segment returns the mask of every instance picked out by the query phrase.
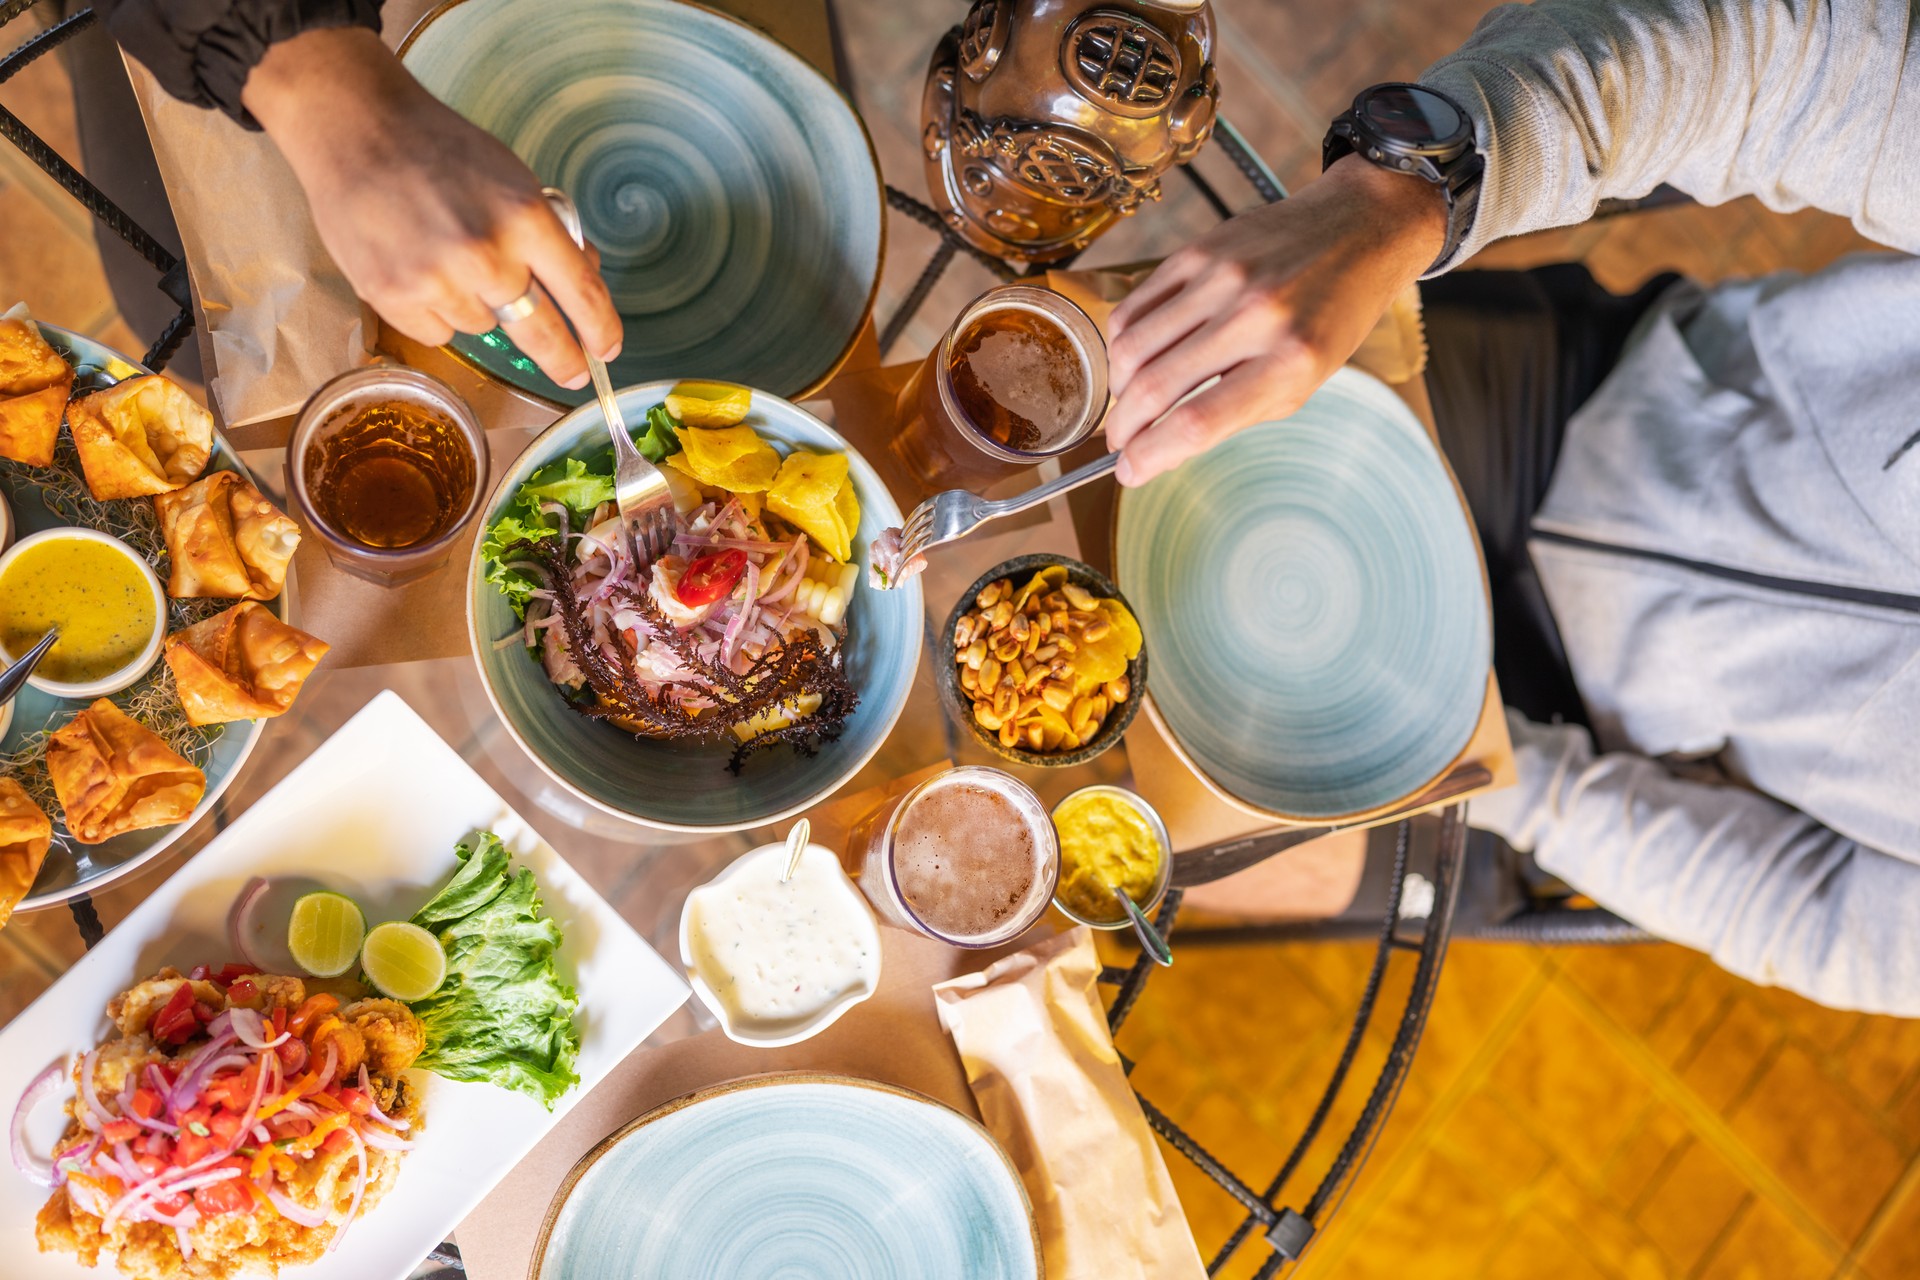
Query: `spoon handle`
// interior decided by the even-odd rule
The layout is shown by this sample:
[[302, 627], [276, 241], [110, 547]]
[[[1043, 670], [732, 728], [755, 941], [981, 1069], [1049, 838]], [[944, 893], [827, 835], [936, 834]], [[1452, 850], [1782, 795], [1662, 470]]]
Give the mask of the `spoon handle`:
[[1135, 933], [1143, 949], [1162, 967], [1170, 967], [1174, 960], [1169, 946], [1131, 897], [1123, 891], [1115, 889], [1116, 895], [1124, 905]]
[[42, 658], [57, 640], [59, 633], [57, 629], [51, 631], [16, 662], [0, 672], [0, 705], [7, 703], [26, 685], [27, 680]]

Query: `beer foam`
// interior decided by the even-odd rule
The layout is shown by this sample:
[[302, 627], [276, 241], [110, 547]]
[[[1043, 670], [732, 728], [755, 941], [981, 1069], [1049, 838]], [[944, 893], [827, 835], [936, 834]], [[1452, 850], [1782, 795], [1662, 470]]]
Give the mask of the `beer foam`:
[[923, 923], [945, 937], [964, 941], [992, 934], [1027, 907], [1040, 869], [1041, 850], [1035, 834], [1035, 816], [1000, 788], [973, 781], [931, 786], [906, 810], [893, 837], [893, 872], [900, 894]]

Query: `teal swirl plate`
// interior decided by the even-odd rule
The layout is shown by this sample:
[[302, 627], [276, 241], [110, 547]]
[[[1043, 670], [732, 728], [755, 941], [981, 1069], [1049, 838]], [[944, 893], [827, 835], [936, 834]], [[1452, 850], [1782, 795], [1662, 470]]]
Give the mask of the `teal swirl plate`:
[[1483, 708], [1491, 653], [1489, 609], [1479, 548], [1454, 483], [1429, 435], [1391, 389], [1350, 368], [1338, 373], [1293, 416], [1246, 430], [1177, 470], [1123, 495], [1115, 520], [1118, 582], [1136, 609], [1155, 665], [1148, 706], [1202, 776], [1236, 802], [1277, 818], [1326, 822], [1370, 813], [1412, 796], [1441, 775], [1469, 741]]
[[[506, 143], [541, 179], [573, 196], [625, 324], [623, 352], [610, 367], [614, 386], [673, 376], [733, 381], [797, 399], [821, 387], [846, 356], [869, 314], [880, 271], [884, 216], [878, 167], [864, 124], [840, 92], [813, 67], [765, 35], [732, 18], [680, 0], [453, 0], [430, 13], [401, 46], [404, 64], [437, 97]], [[585, 404], [593, 392], [562, 390], [497, 330], [455, 338], [454, 350], [489, 374], [558, 404]]]
[[557, 1194], [535, 1250], [529, 1280], [800, 1280], [1038, 1280], [1041, 1264], [1029, 1203], [1010, 1162], [985, 1131], [964, 1116], [917, 1094], [863, 1080], [822, 1074], [758, 1077], [710, 1089], [656, 1109], [606, 1140], [582, 1159]]

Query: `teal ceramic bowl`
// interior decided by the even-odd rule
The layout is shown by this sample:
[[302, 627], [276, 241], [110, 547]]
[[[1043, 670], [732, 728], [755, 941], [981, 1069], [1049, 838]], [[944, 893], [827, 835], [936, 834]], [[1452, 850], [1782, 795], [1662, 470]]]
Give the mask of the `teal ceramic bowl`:
[[[797, 448], [846, 454], [862, 513], [854, 543], [863, 578], [850, 607], [845, 653], [847, 669], [861, 700], [840, 737], [809, 758], [781, 745], [752, 755], [737, 777], [727, 770], [728, 746], [643, 740], [573, 711], [526, 648], [498, 643], [520, 627], [506, 601], [484, 578], [477, 547], [469, 568], [468, 617], [472, 646], [488, 696], [510, 734], [544, 771], [581, 800], [605, 812], [662, 829], [693, 832], [744, 830], [783, 820], [809, 808], [846, 782], [883, 744], [907, 702], [924, 643], [923, 598], [918, 579], [892, 591], [874, 591], [865, 585], [866, 549], [885, 528], [903, 523], [899, 510], [873, 468], [828, 425], [783, 399], [754, 390], [747, 422], [782, 455]], [[612, 452], [603, 417], [596, 403], [568, 413], [534, 441], [507, 472], [488, 505], [482, 525], [491, 525], [532, 471], [563, 456], [602, 460]], [[617, 399], [626, 421], [639, 424], [675, 383], [668, 380], [622, 389]]]
[[[824, 384], [847, 356], [871, 309], [884, 249], [884, 205], [877, 161], [862, 121], [838, 89], [809, 64], [762, 33], [728, 16], [676, 0], [451, 0], [425, 18], [401, 46], [404, 64], [431, 92], [513, 149], [542, 180], [572, 195], [625, 324], [623, 354], [610, 367], [615, 386], [674, 376], [732, 381], [800, 400]], [[454, 349], [486, 372], [558, 404], [585, 404], [593, 392], [558, 388], [498, 330], [455, 339]]]
[[1155, 658], [1148, 706], [1201, 776], [1232, 802], [1275, 819], [1324, 822], [1367, 816], [1414, 794], [1443, 773], [1471, 739], [1485, 700], [1491, 648], [1488, 596], [1477, 541], [1454, 483], [1430, 436], [1390, 388], [1361, 372], [1343, 369], [1288, 419], [1255, 426], [1138, 490], [1123, 490], [1116, 517], [1116, 572]]
[[534, 1250], [529, 1280], [626, 1280], [635, 1276], [759, 1280], [829, 1277], [868, 1280], [1039, 1280], [1041, 1263], [1029, 1202], [1009, 1160], [980, 1126], [928, 1098], [875, 1082], [825, 1075], [784, 1075], [737, 1081], [667, 1104], [616, 1133], [586, 1155], [561, 1185]]

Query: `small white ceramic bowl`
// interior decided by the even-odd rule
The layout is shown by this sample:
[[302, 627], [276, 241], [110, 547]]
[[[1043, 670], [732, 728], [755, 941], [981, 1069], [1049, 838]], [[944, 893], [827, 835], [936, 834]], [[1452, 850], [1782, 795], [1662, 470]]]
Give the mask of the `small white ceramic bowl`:
[[[116, 549], [137, 567], [150, 588], [154, 610], [152, 633], [137, 657], [108, 676], [89, 682], [64, 682], [45, 679], [37, 675], [27, 678], [30, 685], [55, 697], [90, 700], [122, 690], [141, 678], [160, 656], [166, 635], [167, 617], [167, 597], [160, 581], [147, 561], [124, 542], [104, 533], [82, 527], [62, 527], [29, 535], [14, 543], [0, 558], [0, 579], [25, 549], [53, 540], [70, 539], [98, 542]], [[14, 656], [0, 647], [0, 656], [11, 662]]]
[[4, 551], [13, 539], [14, 525], [11, 509], [4, 495], [0, 493], [0, 551]]
[[679, 932], [680, 959], [694, 991], [719, 1022], [724, 1033], [735, 1042], [756, 1047], [775, 1048], [797, 1043], [822, 1032], [853, 1007], [869, 998], [877, 989], [881, 972], [881, 943], [878, 927], [868, 903], [841, 865], [837, 854], [817, 844], [809, 844], [802, 859], [822, 858], [831, 862], [838, 888], [857, 909], [851, 913], [858, 922], [859, 938], [874, 960], [867, 982], [808, 1018], [783, 1020], [777, 1023], [759, 1023], [737, 1020], [700, 974], [694, 961], [690, 935], [691, 909], [694, 898], [763, 862], [785, 862], [785, 843], [764, 845], [741, 856], [710, 880], [691, 892], [681, 912]]

